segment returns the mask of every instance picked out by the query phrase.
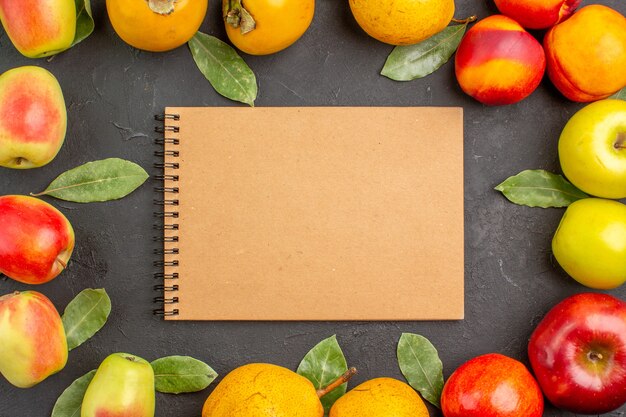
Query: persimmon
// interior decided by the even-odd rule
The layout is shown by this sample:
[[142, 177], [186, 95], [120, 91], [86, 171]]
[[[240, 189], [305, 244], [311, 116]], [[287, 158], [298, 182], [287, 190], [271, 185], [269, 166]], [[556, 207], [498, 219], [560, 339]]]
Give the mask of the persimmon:
[[227, 34], [231, 42], [240, 50], [252, 55], [266, 55], [280, 51], [288, 47], [298, 40], [306, 31], [310, 25], [314, 16], [315, 0], [223, 0], [223, 8]]
[[208, 0], [107, 0], [106, 5], [109, 17], [113, 27], [117, 34], [128, 44], [139, 49], [155, 52], [167, 51], [178, 47], [189, 41], [198, 30], [207, 12]]

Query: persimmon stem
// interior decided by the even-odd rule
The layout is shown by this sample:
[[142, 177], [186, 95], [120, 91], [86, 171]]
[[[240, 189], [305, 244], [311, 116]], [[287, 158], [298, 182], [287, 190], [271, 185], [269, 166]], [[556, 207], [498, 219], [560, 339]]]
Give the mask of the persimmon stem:
[[151, 10], [155, 13], [162, 15], [168, 15], [174, 12], [175, 6], [174, 7], [175, 0], [148, 0], [148, 5]]
[[475, 15], [473, 15], [469, 17], [464, 19], [457, 19], [453, 17], [451, 20], [452, 22], [462, 24], [466, 24], [471, 23], [477, 20], [479, 18]]
[[256, 23], [253, 17], [244, 7], [241, 0], [228, 0], [224, 7], [223, 13], [226, 24], [227, 24], [234, 28], [239, 28], [242, 35], [250, 32], [256, 28]]
[[357, 368], [352, 367], [338, 378], [325, 387], [322, 388], [316, 391], [319, 398], [323, 397], [337, 388], [341, 385], [347, 382], [357, 373]]

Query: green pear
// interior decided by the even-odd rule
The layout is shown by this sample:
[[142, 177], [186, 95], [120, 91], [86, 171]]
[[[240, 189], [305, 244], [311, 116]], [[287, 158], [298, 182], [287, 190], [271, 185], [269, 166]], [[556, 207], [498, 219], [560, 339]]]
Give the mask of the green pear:
[[150, 363], [139, 357], [124, 353], [116, 353], [107, 357], [100, 365], [84, 396], [81, 411], [81, 417], [154, 417], [155, 409], [155, 396], [154, 373]]

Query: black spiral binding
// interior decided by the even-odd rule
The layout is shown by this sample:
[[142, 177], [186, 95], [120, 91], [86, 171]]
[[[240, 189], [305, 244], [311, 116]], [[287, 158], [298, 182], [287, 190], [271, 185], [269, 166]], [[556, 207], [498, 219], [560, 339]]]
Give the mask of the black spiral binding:
[[[154, 267], [160, 270], [153, 274], [154, 278], [164, 282], [164, 284], [155, 285], [154, 290], [162, 294], [153, 298], [160, 307], [152, 311], [159, 316], [176, 316], [180, 314], [178, 308], [167, 308], [179, 303], [179, 297], [172, 294], [178, 292], [179, 288], [178, 282], [179, 276], [178, 272], [171, 271], [180, 265], [175, 256], [179, 254], [179, 248], [176, 246], [179, 240], [177, 233], [179, 226], [175, 221], [180, 214], [176, 209], [180, 201], [175, 197], [179, 192], [179, 188], [169, 183], [179, 181], [179, 176], [175, 174], [179, 167], [179, 163], [162, 161], [165, 157], [172, 158], [179, 158], [179, 151], [171, 149], [161, 149], [154, 152], [155, 156], [162, 160], [154, 164], [154, 168], [162, 173], [153, 177], [163, 185], [155, 187], [154, 191], [164, 198], [154, 199], [154, 205], [160, 208], [154, 212], [154, 217], [160, 222], [153, 226], [161, 234], [154, 237], [153, 241], [160, 244], [159, 248], [154, 250], [154, 254], [161, 258], [153, 262]], [[180, 120], [180, 116], [176, 114], [155, 115], [155, 121], [163, 122], [163, 126], [154, 127], [156, 132], [164, 135], [154, 140], [155, 145], [168, 148], [179, 145], [180, 139], [171, 137], [171, 135], [180, 133], [180, 128], [176, 126], [170, 126], [167, 122], [175, 122]]]

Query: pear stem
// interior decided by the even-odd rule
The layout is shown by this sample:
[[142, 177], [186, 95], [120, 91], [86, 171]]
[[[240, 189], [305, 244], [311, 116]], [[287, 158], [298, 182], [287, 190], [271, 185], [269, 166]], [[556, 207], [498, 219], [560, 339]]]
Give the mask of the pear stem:
[[464, 19], [457, 19], [453, 17], [451, 20], [452, 22], [462, 24], [466, 24], [471, 23], [477, 20], [479, 18], [475, 15], [473, 15], [469, 17]]
[[323, 397], [337, 388], [341, 385], [348, 382], [357, 372], [357, 368], [352, 367], [338, 378], [325, 387], [322, 388], [316, 391], [319, 398]]

